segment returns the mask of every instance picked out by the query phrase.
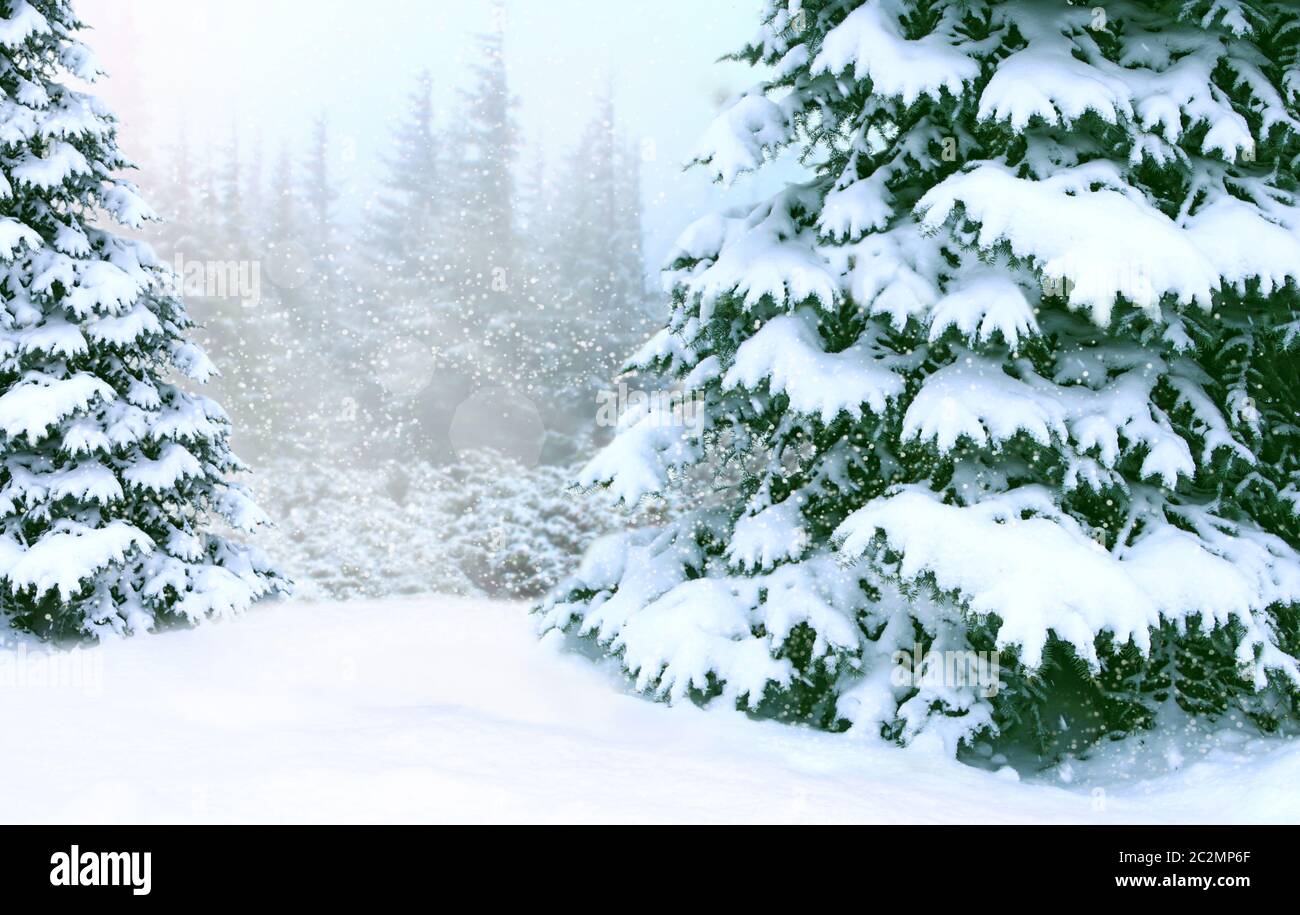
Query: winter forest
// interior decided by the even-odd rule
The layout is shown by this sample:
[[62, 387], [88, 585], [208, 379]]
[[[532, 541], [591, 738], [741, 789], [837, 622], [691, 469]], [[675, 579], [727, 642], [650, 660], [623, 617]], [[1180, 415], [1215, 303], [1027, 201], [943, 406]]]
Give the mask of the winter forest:
[[[1274, 0], [753, 0], [610, 4], [486, 0], [450, 5], [377, 0], [363, 23], [329, 0], [312, 31], [299, 4], [74, 0], [0, 0], [0, 695], [18, 719], [60, 715], [104, 736], [98, 751], [131, 769], [127, 732], [149, 729], [181, 775], [152, 785], [120, 780], [74, 798], [91, 819], [525, 821], [1299, 820], [1300, 732], [1300, 5]], [[99, 763], [75, 752], [51, 766], [39, 743], [22, 764], [31, 778], [75, 781]], [[29, 687], [31, 659], [79, 665], [76, 685]], [[233, 769], [188, 773], [184, 744], [209, 739]], [[0, 819], [63, 817], [34, 797], [0, 805]], [[86, 677], [101, 691], [146, 697], [127, 710], [86, 698]], [[232, 49], [221, 42], [258, 15], [265, 29]], [[161, 46], [187, 15], [197, 16], [179, 46]], [[725, 773], [706, 786], [694, 766]]]
[[[655, 299], [642, 253], [641, 142], [619, 123], [611, 84], [599, 87], [573, 148], [551, 164], [532, 154], [517, 122], [500, 11], [494, 30], [474, 35], [449, 109], [439, 121], [430, 70], [419, 71], [400, 90], [406, 102], [377, 161], [363, 165], [344, 153], [325, 113], [316, 114], [307, 134], [267, 151], [235, 123], [224, 139], [197, 148], [182, 131], [151, 153], [157, 167], [140, 166], [145, 189], [163, 221], [143, 234], [175, 271], [204, 349], [227, 354], [210, 389], [233, 419], [232, 443], [256, 472], [248, 481], [276, 523], [265, 539], [298, 584], [298, 593], [339, 598], [439, 592], [531, 599], [541, 595], [597, 534], [623, 523], [620, 514], [582, 505], [567, 492], [578, 463], [600, 439], [596, 402], [665, 305]], [[347, 213], [338, 189], [349, 163], [366, 174], [362, 203]]]

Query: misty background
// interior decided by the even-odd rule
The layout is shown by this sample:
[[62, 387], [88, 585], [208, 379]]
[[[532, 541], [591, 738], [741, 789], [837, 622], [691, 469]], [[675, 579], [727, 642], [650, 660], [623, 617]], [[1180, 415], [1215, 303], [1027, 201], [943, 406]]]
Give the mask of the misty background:
[[142, 232], [177, 271], [187, 306], [201, 325], [196, 334], [223, 373], [208, 391], [233, 417], [236, 450], [253, 469], [247, 481], [277, 525], [258, 540], [307, 595], [336, 598], [438, 592], [533, 598], [553, 584], [595, 536], [675, 510], [662, 499], [629, 516], [568, 488], [573, 472], [612, 431], [596, 420], [622, 363], [658, 326], [667, 309], [656, 275], [676, 236], [696, 217], [761, 191], [748, 185], [722, 190], [685, 166], [710, 119], [754, 78], [745, 64], [717, 61], [747, 40], [758, 0], [637, 0], [595, 5], [580, 0], [301, 2], [294, 0], [80, 0], [78, 11], [93, 30], [85, 36], [109, 74], [96, 89], [120, 117], [122, 147], [141, 167], [135, 179], [163, 221]]

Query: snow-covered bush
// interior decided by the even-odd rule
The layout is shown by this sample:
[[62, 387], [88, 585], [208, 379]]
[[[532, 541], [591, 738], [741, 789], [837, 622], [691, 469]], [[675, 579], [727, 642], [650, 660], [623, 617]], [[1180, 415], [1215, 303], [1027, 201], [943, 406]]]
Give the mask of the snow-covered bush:
[[248, 531], [264, 518], [242, 489], [225, 480], [241, 467], [228, 448], [229, 420], [217, 404], [176, 384], [176, 374], [201, 383], [214, 373], [208, 357], [185, 337], [192, 325], [167, 271], [147, 245], [109, 231], [113, 225], [136, 229], [153, 217], [131, 183], [114, 176], [130, 165], [117, 148], [116, 121], [100, 101], [72, 86], [99, 77], [93, 54], [74, 37], [80, 26], [68, 0], [11, 0], [0, 6], [0, 376], [0, 609], [16, 626], [55, 638], [145, 630], [167, 620], [189, 621], [237, 612], [283, 584], [259, 553], [208, 531], [215, 517]]
[[378, 597], [439, 592], [470, 593], [470, 584], [449, 561], [437, 532], [451, 519], [400, 496], [403, 483], [394, 482], [396, 467], [390, 463], [363, 468], [347, 464], [315, 465], [290, 459], [262, 464], [249, 484], [275, 518], [275, 527], [263, 536], [294, 581], [297, 595], [308, 599]]
[[546, 466], [527, 469], [515, 461], [490, 451], [480, 451], [447, 468], [438, 504], [450, 519], [442, 534], [450, 556], [462, 572], [485, 594], [518, 598], [537, 597], [556, 584], [596, 536], [609, 530], [613, 525], [626, 526], [626, 519], [593, 500], [571, 491], [573, 468]]
[[[542, 609], [545, 626], [589, 635], [619, 657], [642, 689], [673, 699], [719, 697], [769, 714], [956, 750], [979, 735], [1024, 739], [1041, 748], [1123, 735], [1182, 714], [1236, 714], [1268, 730], [1294, 718], [1300, 673], [1300, 472], [1299, 297], [1300, 20], [1291, 5], [1245, 0], [1178, 0], [1075, 5], [1034, 0], [767, 0], [760, 31], [739, 56], [771, 73], [710, 127], [697, 160], [725, 182], [793, 148], [814, 173], [756, 205], [702, 219], [683, 233], [666, 273], [676, 304], [668, 326], [633, 359], [705, 400], [701, 423], [679, 424], [651, 408], [627, 419], [618, 436], [579, 476], [629, 505], [663, 489], [721, 448], [749, 457], [736, 497], [657, 528], [602, 540]], [[993, 682], [948, 674], [951, 659], [980, 659]]]
[[538, 597], [555, 584], [597, 536], [628, 524], [626, 516], [570, 490], [573, 468], [543, 466], [530, 468], [490, 450], [466, 453], [458, 462], [447, 466], [386, 460], [364, 468], [352, 462], [322, 468], [295, 461], [268, 462], [251, 481], [262, 503], [275, 514], [276, 528], [265, 536], [304, 596], [342, 598], [436, 593], [518, 598]]

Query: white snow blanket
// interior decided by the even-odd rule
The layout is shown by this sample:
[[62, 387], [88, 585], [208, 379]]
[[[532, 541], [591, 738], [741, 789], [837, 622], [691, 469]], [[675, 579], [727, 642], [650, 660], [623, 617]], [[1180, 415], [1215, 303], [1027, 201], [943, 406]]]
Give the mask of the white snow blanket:
[[973, 822], [1300, 821], [1300, 746], [1269, 741], [1166, 753], [1161, 758], [1179, 767], [1159, 777], [1121, 781], [1112, 773], [1134, 769], [1126, 763], [1061, 786], [1059, 773], [1019, 781], [1010, 769], [990, 773], [922, 751], [753, 720], [728, 709], [662, 705], [628, 693], [622, 675], [567, 652], [556, 635], [539, 644], [525, 607], [431, 597], [382, 603], [265, 605], [239, 619], [168, 634], [113, 640], [83, 661], [82, 683], [40, 681], [43, 647], [8, 636], [0, 654], [0, 754], [7, 783], [24, 786], [0, 798], [0, 820], [5, 822], [210, 823], [237, 822], [872, 822], [895, 823]]

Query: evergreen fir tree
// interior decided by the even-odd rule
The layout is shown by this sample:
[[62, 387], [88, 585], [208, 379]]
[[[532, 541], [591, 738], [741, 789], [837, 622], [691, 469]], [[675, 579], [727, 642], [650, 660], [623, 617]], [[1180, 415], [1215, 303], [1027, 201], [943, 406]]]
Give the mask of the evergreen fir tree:
[[520, 253], [521, 288], [517, 340], [521, 353], [520, 365], [527, 359], [529, 375], [536, 375], [538, 363], [551, 367], [564, 358], [565, 343], [555, 335], [545, 331], [554, 320], [557, 302], [566, 293], [559, 272], [558, 260], [565, 241], [558, 217], [559, 194], [553, 175], [549, 172], [544, 145], [539, 141], [525, 144], [528, 155], [517, 183], [516, 207], [520, 237], [529, 240]]
[[227, 445], [230, 423], [218, 405], [175, 384], [174, 372], [202, 382], [214, 372], [208, 357], [184, 336], [192, 323], [150, 247], [104, 228], [98, 214], [128, 228], [138, 227], [151, 216], [132, 184], [114, 175], [128, 164], [117, 148], [116, 122], [101, 102], [69, 85], [96, 77], [93, 54], [74, 37], [80, 26], [68, 0], [15, 0], [4, 5], [0, 44], [0, 86], [6, 96], [3, 198], [0, 209], [3, 309], [0, 313], [0, 530], [1, 608], [15, 625], [53, 638], [130, 631], [239, 611], [284, 585], [258, 553], [210, 531], [219, 518], [247, 530], [263, 520], [259, 509], [226, 477], [241, 468]]
[[262, 241], [261, 236], [268, 223], [264, 220], [265, 208], [265, 172], [263, 139], [260, 130], [254, 127], [244, 175], [244, 197], [249, 227], [251, 245], [256, 248]]
[[[364, 300], [344, 316], [343, 330], [359, 360], [354, 382], [356, 397], [379, 437], [391, 437], [397, 428], [411, 434], [402, 446], [412, 455], [425, 445], [415, 424], [430, 407], [418, 397], [431, 380], [435, 354], [444, 361], [454, 358], [469, 332], [452, 300], [446, 262], [447, 222], [454, 202], [448, 191], [445, 170], [446, 144], [435, 123], [432, 76], [426, 71], [417, 76], [406, 111], [393, 128], [391, 141], [382, 158], [382, 177], [365, 210], [359, 249]], [[445, 391], [437, 391], [437, 399], [446, 413]], [[431, 424], [445, 425], [451, 414]]]
[[470, 85], [461, 90], [456, 135], [455, 181], [450, 188], [455, 205], [453, 233], [449, 233], [443, 254], [454, 269], [449, 279], [461, 306], [477, 329], [486, 349], [500, 336], [507, 335], [513, 298], [517, 291], [519, 259], [515, 204], [515, 173], [519, 152], [519, 136], [514, 114], [516, 101], [510, 90], [503, 29], [497, 28], [479, 36], [479, 61], [471, 68], [473, 79]]
[[512, 347], [520, 356], [511, 363], [544, 396], [552, 459], [571, 461], [590, 449], [593, 405], [630, 350], [649, 336], [642, 244], [640, 154], [618, 126], [612, 92], [600, 93], [590, 120], [554, 178], [540, 173], [540, 166], [529, 171], [520, 203], [530, 247], [521, 285], [528, 297], [518, 302]]
[[220, 211], [222, 197], [221, 188], [221, 165], [217, 158], [217, 150], [210, 144], [202, 146], [196, 170], [195, 195], [195, 218], [188, 228], [188, 241], [193, 244], [193, 250], [183, 251], [187, 258], [215, 258], [218, 253], [224, 251], [227, 235]]
[[[345, 445], [336, 423], [342, 401], [351, 394], [352, 377], [344, 377], [334, 361], [338, 324], [320, 306], [321, 290], [312, 283], [310, 252], [316, 250], [308, 209], [299, 204], [303, 193], [293, 150], [287, 141], [282, 144], [269, 171], [264, 206], [257, 208], [258, 226], [255, 235], [261, 239], [260, 297], [256, 308], [243, 313], [253, 339], [248, 340], [249, 366], [245, 377], [257, 380], [239, 392], [239, 405], [257, 415], [259, 435], [251, 442], [258, 452], [272, 458], [296, 452], [316, 459]], [[326, 222], [326, 234], [334, 235], [333, 220]]]
[[612, 92], [607, 90], [598, 97], [596, 109], [558, 181], [550, 233], [554, 238], [551, 268], [558, 285], [545, 335], [559, 338], [559, 358], [547, 358], [552, 385], [589, 406], [593, 387], [602, 386], [645, 327], [639, 159], [632, 155], [628, 141], [618, 130]]
[[328, 117], [322, 113], [314, 121], [310, 151], [306, 163], [304, 189], [309, 218], [316, 229], [317, 247], [328, 252], [333, 242], [338, 193], [333, 182], [330, 162], [332, 144]]
[[343, 259], [340, 255], [341, 232], [337, 220], [338, 191], [333, 180], [331, 161], [333, 147], [328, 118], [322, 113], [314, 122], [308, 155], [302, 172], [300, 189], [303, 203], [301, 218], [302, 234], [308, 267], [301, 294], [317, 315], [323, 316], [324, 332], [321, 337], [330, 360], [346, 373], [355, 372], [359, 361], [357, 352], [341, 329], [350, 325], [350, 312], [356, 308], [356, 299], [343, 282]]
[[369, 359], [391, 344], [395, 332], [424, 346], [451, 345], [453, 308], [447, 304], [447, 281], [444, 248], [451, 202], [448, 198], [444, 168], [445, 147], [434, 122], [433, 80], [427, 71], [418, 76], [405, 117], [395, 127], [389, 147], [383, 158], [384, 174], [366, 212], [361, 246], [365, 262], [365, 280], [370, 300], [363, 312], [353, 315], [348, 329]]
[[270, 175], [270, 187], [268, 195], [268, 234], [273, 242], [287, 243], [296, 239], [299, 233], [297, 200], [297, 182], [293, 155], [289, 145], [286, 141], [281, 146]]
[[294, 157], [290, 145], [287, 141], [282, 143], [269, 173], [265, 207], [262, 211], [262, 248], [264, 264], [263, 280], [281, 307], [296, 313], [300, 301], [298, 292], [306, 280], [306, 249], [303, 245], [304, 230], [298, 201], [299, 189]]
[[[1242, 715], [1264, 727], [1284, 726], [1297, 705], [1300, 587], [1297, 415], [1300, 112], [1299, 21], [1291, 5], [1253, 0], [1127, 0], [1094, 7], [1036, 0], [768, 0], [757, 38], [737, 56], [771, 72], [708, 129], [698, 160], [725, 182], [792, 149], [812, 174], [755, 206], [702, 219], [682, 235], [666, 274], [675, 290], [672, 318], [634, 362], [663, 372], [704, 407], [694, 423], [655, 403], [624, 416], [619, 437], [583, 471], [581, 480], [631, 504], [708, 464], [742, 468], [729, 495], [671, 525], [601, 542], [544, 609], [547, 625], [588, 635], [618, 655], [640, 688], [674, 699], [720, 696], [763, 713], [947, 747], [996, 733], [1056, 749], [1153, 725], [1163, 714]], [[1000, 663], [1000, 686], [909, 669], [904, 659], [923, 657], [921, 671], [986, 651]]]
[[427, 71], [420, 75], [410, 99], [408, 114], [397, 126], [383, 161], [386, 171], [367, 215], [365, 248], [378, 284], [388, 290], [403, 318], [410, 319], [412, 311], [424, 311], [440, 282], [439, 252], [449, 203], [443, 183], [442, 144], [435, 130], [432, 79]]
[[620, 255], [614, 267], [611, 285], [611, 300], [616, 303], [622, 315], [618, 330], [623, 337], [629, 333], [643, 340], [651, 329], [646, 324], [648, 297], [644, 244], [644, 215], [642, 199], [642, 153], [634, 136], [621, 136], [617, 151], [614, 199], [617, 217], [611, 248]]
[[222, 236], [221, 253], [223, 257], [238, 258], [243, 256], [251, 249], [247, 235], [249, 228], [246, 210], [247, 180], [240, 139], [240, 130], [237, 124], [232, 124], [229, 142], [222, 151], [223, 160], [217, 182], [217, 201]]
[[339, 193], [334, 179], [331, 161], [334, 151], [328, 118], [322, 113], [314, 122], [310, 147], [302, 176], [304, 238], [309, 241], [308, 255], [312, 261], [307, 286], [323, 313], [336, 314], [330, 299], [336, 294], [341, 265], [338, 248], [340, 237], [337, 208]]

